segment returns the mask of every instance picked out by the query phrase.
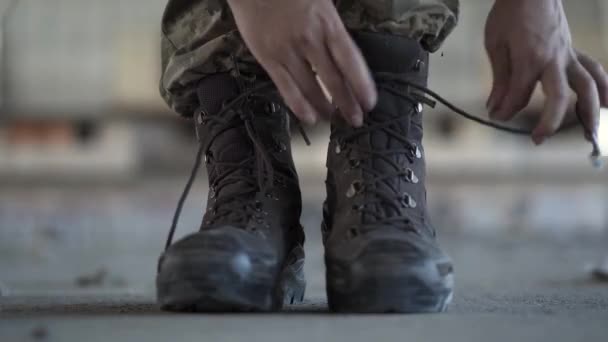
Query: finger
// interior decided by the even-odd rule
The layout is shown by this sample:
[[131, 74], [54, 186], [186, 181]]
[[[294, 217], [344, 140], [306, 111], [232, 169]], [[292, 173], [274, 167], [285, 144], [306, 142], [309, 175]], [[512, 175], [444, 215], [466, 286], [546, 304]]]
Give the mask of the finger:
[[508, 87], [505, 92], [503, 100], [500, 105], [496, 110], [493, 116], [494, 119], [505, 121], [511, 120], [517, 113], [526, 107], [529, 103], [539, 77], [538, 73], [536, 72], [525, 63], [515, 63], [511, 57], [511, 72]]
[[587, 71], [591, 75], [595, 81], [599, 95], [600, 102], [602, 107], [608, 108], [608, 75], [602, 65], [596, 61], [592, 58], [581, 52], [577, 52], [578, 60]]
[[555, 133], [560, 126], [565, 116], [568, 107], [569, 99], [569, 90], [565, 67], [564, 68], [563, 63], [553, 62], [546, 69], [543, 73], [541, 79], [541, 83], [546, 97], [544, 107], [539, 122], [533, 132], [531, 137], [536, 144], [541, 144], [549, 137]]
[[568, 77], [571, 88], [577, 94], [577, 105], [576, 110], [581, 119], [584, 126], [587, 139], [592, 140], [599, 128], [600, 102], [599, 97], [598, 88], [594, 79], [590, 74], [577, 59], [573, 57], [573, 59], [568, 68]]
[[317, 123], [318, 115], [314, 108], [306, 99], [293, 78], [285, 67], [278, 63], [267, 63], [266, 70], [278, 89], [285, 102], [295, 115], [299, 119], [310, 124]]
[[297, 83], [298, 87], [305, 98], [314, 108], [317, 113], [322, 117], [329, 117], [334, 110], [334, 108], [327, 99], [321, 88], [309, 63], [293, 54], [289, 60], [290, 65], [287, 69], [292, 77]]
[[491, 92], [486, 105], [491, 117], [493, 117], [496, 111], [502, 103], [509, 83], [510, 65], [508, 50], [505, 46], [487, 46], [486, 49], [492, 69], [493, 77], [493, 83]]
[[341, 18], [336, 21], [341, 24], [336, 26], [327, 32], [326, 39], [326, 44], [329, 50], [330, 55], [334, 60], [336, 65], [353, 92], [361, 107], [367, 112], [373, 109], [377, 101], [377, 92], [375, 84], [368, 67], [362, 54], [342, 24]]
[[327, 47], [323, 46], [322, 48], [316, 49], [308, 49], [309, 53], [309, 59], [317, 71], [319, 77], [331, 95], [333, 103], [337, 106], [342, 117], [354, 127], [360, 127], [363, 123], [363, 111], [353, 92], [336, 64], [330, 54]]

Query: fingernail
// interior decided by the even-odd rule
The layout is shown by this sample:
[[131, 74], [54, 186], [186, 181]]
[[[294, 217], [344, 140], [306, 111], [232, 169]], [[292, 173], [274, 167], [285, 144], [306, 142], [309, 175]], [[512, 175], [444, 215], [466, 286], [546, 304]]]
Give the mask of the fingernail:
[[489, 117], [494, 120], [499, 120], [501, 116], [500, 108], [496, 108], [498, 107], [495, 103], [491, 103], [489, 106], [488, 110], [489, 114]]
[[488, 113], [490, 119], [495, 120], [496, 120], [496, 116], [497, 112], [495, 110], [491, 109], [488, 110], [489, 115]]
[[316, 115], [312, 114], [313, 113], [309, 113], [305, 115], [305, 120], [308, 124], [312, 125], [316, 124], [317, 120], [317, 119]]
[[509, 117], [509, 113], [499, 109], [498, 109], [494, 111], [494, 114], [493, 119], [497, 121], [504, 122], [508, 121]]
[[538, 146], [543, 144], [544, 142], [546, 137], [542, 135], [533, 135], [532, 138], [533, 142]]
[[370, 111], [371, 111], [375, 108], [378, 98], [377, 92], [375, 90], [366, 100], [364, 105], [364, 109], [369, 112]]
[[336, 112], [336, 110], [333, 106], [329, 105], [325, 108], [325, 110], [323, 114], [324, 117], [329, 118]]
[[352, 126], [356, 127], [357, 128], [362, 126], [363, 124], [363, 116], [361, 115], [355, 115], [351, 117], [351, 122]]

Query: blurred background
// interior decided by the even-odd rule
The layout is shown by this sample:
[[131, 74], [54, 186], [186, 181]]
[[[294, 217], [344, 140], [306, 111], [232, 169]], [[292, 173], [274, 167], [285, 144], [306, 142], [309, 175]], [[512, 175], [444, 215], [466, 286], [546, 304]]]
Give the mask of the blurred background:
[[[6, 296], [84, 293], [125, 293], [151, 295], [154, 290], [154, 272], [177, 200], [193, 162], [196, 143], [192, 126], [169, 111], [157, 94], [160, 75], [159, 24], [166, 0], [0, 0], [0, 293]], [[543, 275], [552, 281], [585, 278], [584, 263], [599, 260], [608, 247], [608, 171], [595, 171], [587, 160], [591, 149], [578, 128], [565, 131], [538, 149], [525, 137], [510, 136], [464, 120], [440, 106], [426, 111], [425, 145], [428, 158], [430, 211], [444, 243], [457, 262], [461, 286], [488, 286], [520, 283], [538, 267], [526, 263], [529, 258], [539, 258], [546, 266]], [[483, 24], [492, 2], [483, 0], [463, 0], [461, 24], [441, 50], [432, 57], [430, 88], [463, 108], [484, 117], [484, 105], [491, 83], [491, 73], [483, 47]], [[303, 222], [309, 235], [307, 249], [311, 296], [323, 296], [322, 248], [319, 236], [320, 204], [323, 199], [328, 128], [322, 125], [308, 130], [314, 143], [309, 148], [294, 134], [294, 152], [303, 185], [304, 209]], [[608, 65], [608, 2], [603, 0], [564, 1], [577, 47]], [[201, 174], [186, 206], [177, 235], [183, 235], [198, 228], [206, 195], [206, 177]], [[529, 126], [543, 99], [538, 95], [516, 125]], [[601, 138], [604, 150], [608, 152], [608, 112], [604, 112]], [[500, 264], [515, 275], [507, 280], [490, 271]], [[529, 286], [548, 286], [535, 280]]]

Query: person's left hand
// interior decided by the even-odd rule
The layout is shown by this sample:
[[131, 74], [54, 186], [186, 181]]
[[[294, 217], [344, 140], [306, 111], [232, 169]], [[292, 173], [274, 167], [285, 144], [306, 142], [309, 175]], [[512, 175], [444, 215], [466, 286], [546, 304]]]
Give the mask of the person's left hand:
[[[494, 80], [492, 91], [487, 103], [491, 118], [503, 121], [509, 120], [528, 105], [536, 85], [540, 81], [546, 98], [543, 110], [539, 121], [532, 134], [532, 138], [536, 144], [541, 144], [561, 127], [568, 108], [571, 88], [577, 96], [577, 110], [589, 134], [597, 135], [600, 105], [608, 108], [608, 75], [598, 62], [573, 48], [569, 26], [560, 0], [497, 0], [486, 22], [485, 43], [492, 67]], [[587, 135], [587, 139], [591, 140], [592, 136]]]

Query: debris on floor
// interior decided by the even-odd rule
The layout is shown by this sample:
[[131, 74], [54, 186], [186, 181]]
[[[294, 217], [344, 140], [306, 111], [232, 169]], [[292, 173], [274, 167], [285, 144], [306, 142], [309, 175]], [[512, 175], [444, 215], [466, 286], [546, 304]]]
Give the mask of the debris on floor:
[[76, 278], [75, 283], [77, 287], [81, 288], [104, 287], [125, 287], [127, 283], [125, 279], [119, 276], [111, 275], [106, 268], [102, 267], [95, 272], [91, 274], [87, 275], [83, 275]]
[[48, 329], [44, 326], [41, 325], [34, 328], [31, 333], [31, 337], [35, 340], [43, 340], [47, 338], [49, 334], [48, 331]]
[[604, 282], [608, 282], [608, 257], [606, 257], [604, 261], [591, 269], [591, 274], [594, 280]]

